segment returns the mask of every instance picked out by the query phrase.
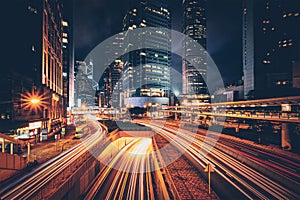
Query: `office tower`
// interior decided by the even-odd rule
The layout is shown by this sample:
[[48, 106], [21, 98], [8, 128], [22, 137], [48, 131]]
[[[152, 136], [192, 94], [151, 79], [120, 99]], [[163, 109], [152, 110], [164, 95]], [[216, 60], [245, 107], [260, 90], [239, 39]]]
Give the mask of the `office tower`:
[[119, 32], [113, 40], [112, 44], [108, 47], [106, 52], [107, 58], [110, 58], [112, 54], [114, 58], [117, 58], [111, 63], [108, 62], [112, 62], [107, 60], [105, 63], [105, 70], [99, 81], [99, 91], [97, 91], [98, 101], [98, 105], [101, 107], [113, 107], [118, 108], [121, 106], [120, 104], [122, 100], [121, 96], [122, 92], [121, 93], [122, 87], [122, 82], [121, 78], [123, 67], [123, 63], [121, 59], [121, 54], [120, 49], [122, 49], [124, 44], [123, 45], [124, 39], [124, 34]]
[[76, 61], [76, 65], [75, 66], [77, 73], [76, 78], [74, 82], [75, 86], [75, 94], [74, 92], [75, 100], [75, 105], [76, 107], [80, 107], [95, 106], [96, 104], [96, 92], [98, 89], [98, 83], [96, 83], [93, 79], [93, 71], [94, 66], [92, 61], [91, 60], [87, 63], [83, 61]]
[[[183, 32], [184, 34], [200, 44], [203, 48], [198, 55], [193, 55], [193, 52], [191, 50], [193, 47], [188, 40], [184, 40], [183, 42], [184, 56], [182, 64], [182, 70], [183, 82], [182, 93], [185, 95], [197, 94], [207, 95], [206, 77], [207, 68], [206, 55], [205, 48], [206, 50], [206, 39], [207, 35], [206, 20], [206, 0], [201, 0], [197, 1], [193, 0], [183, 0], [184, 15], [183, 28]], [[186, 60], [192, 61], [198, 65], [194, 66]]]
[[[125, 106], [134, 107], [143, 107], [147, 105], [156, 105], [169, 104], [170, 78], [171, 52], [171, 36], [169, 31], [156, 31], [155, 33], [147, 34], [147, 37], [143, 38], [143, 46], [157, 47], [155, 48], [147, 48], [134, 51], [122, 57], [124, 62], [123, 75], [123, 80], [124, 102]], [[157, 27], [169, 29], [171, 25], [170, 13], [168, 9], [166, 0], [147, 0], [143, 1], [139, 1], [137, 5], [128, 11], [124, 19], [124, 23], [123, 30], [126, 31], [124, 38], [124, 43], [128, 44], [136, 38], [130, 37], [128, 35], [130, 31], [138, 28], [149, 27]], [[138, 36], [135, 37], [143, 37], [143, 34]], [[124, 49], [129, 48], [124, 46]]]
[[[112, 107], [116, 108], [120, 107], [121, 94], [122, 84], [121, 79], [123, 63], [119, 60], [116, 60], [106, 68], [100, 81], [99, 80], [100, 88], [99, 95], [103, 94], [102, 99], [103, 100], [99, 101], [99, 106], [102, 107]], [[101, 98], [101, 96], [98, 97]]]
[[63, 31], [62, 39], [63, 45], [63, 64], [64, 96], [64, 105], [65, 109], [74, 107], [74, 80], [75, 76], [74, 67], [74, 60], [73, 29], [73, 4], [71, 0], [68, 4], [64, 4], [63, 7], [64, 12], [63, 13], [63, 19], [62, 23]]
[[299, 15], [300, 11], [300, 1], [281, 1], [283, 0], [273, 1], [267, 0], [259, 1], [243, 0], [243, 61], [244, 83], [244, 96], [249, 99], [254, 98], [258, 98], [282, 96], [293, 95], [297, 92], [293, 87], [293, 73], [293, 65], [299, 61], [300, 43], [300, 31], [298, 27], [300, 23], [300, 19]]
[[[62, 63], [62, 4], [57, 0], [50, 1], [16, 0], [12, 0], [5, 3], [6, 8], [1, 12], [7, 20], [4, 21], [2, 33], [6, 36], [2, 47], [6, 50], [3, 53], [5, 59], [1, 68], [1, 92], [6, 94], [1, 96], [1, 119], [12, 125], [11, 128], [15, 130], [21, 124], [24, 129], [18, 131], [31, 131], [37, 134], [42, 133], [50, 136], [57, 133], [60, 129], [63, 121], [63, 83], [62, 72], [63, 68]], [[31, 123], [35, 123], [33, 128]]]

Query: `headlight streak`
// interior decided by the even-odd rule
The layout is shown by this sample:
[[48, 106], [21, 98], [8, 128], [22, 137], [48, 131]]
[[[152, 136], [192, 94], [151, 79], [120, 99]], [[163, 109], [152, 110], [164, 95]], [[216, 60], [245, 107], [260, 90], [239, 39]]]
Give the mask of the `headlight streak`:
[[[245, 181], [239, 177], [240, 176], [247, 179], [255, 185], [266, 192], [279, 199], [287, 199], [297, 197], [297, 194], [287, 189], [268, 178], [262, 174], [254, 170], [247, 166], [232, 158], [215, 147], [216, 148], [211, 148], [210, 139], [206, 138], [204, 143], [203, 138], [199, 139], [200, 136], [197, 135], [197, 139], [190, 135], [188, 131], [183, 131], [179, 132], [175, 130], [168, 128], [164, 127], [164, 130], [156, 127], [156, 124], [143, 124], [151, 127], [169, 140], [175, 140], [178, 146], [183, 149], [189, 146], [187, 153], [194, 159], [203, 167], [209, 162], [216, 164], [216, 172], [225, 178], [227, 176], [223, 173], [229, 174], [233, 177], [242, 185], [257, 196], [257, 197], [265, 199], [267, 197]], [[240, 188], [238, 189], [249, 198], [251, 198], [248, 194]], [[191, 139], [193, 141], [193, 145], [188, 145], [191, 143]], [[204, 158], [201, 154], [202, 153], [207, 156]], [[233, 170], [240, 175], [234, 174]], [[171, 136], [175, 134], [180, 137]], [[198, 151], [201, 147], [202, 151]], [[211, 154], [206, 155], [208, 152]], [[229, 181], [229, 178], [225, 179]], [[214, 141], [211, 142], [214, 144]], [[220, 172], [218, 168], [220, 168]]]
[[50, 180], [54, 178], [75, 161], [90, 150], [92, 150], [94, 145], [98, 143], [102, 140], [102, 130], [101, 126], [97, 123], [98, 130], [92, 136], [87, 138], [77, 145], [71, 149], [65, 152], [56, 158], [55, 158], [36, 169], [33, 173], [26, 177], [26, 180], [22, 179], [23, 181], [4, 189], [4, 193], [0, 198], [1, 199], [27, 199], [29, 198], [40, 189], [46, 185]]
[[[88, 199], [105, 198], [106, 200], [111, 199], [147, 199], [154, 200], [153, 177], [162, 171], [158, 170], [153, 173], [150, 169], [152, 164], [158, 166], [158, 162], [155, 154], [153, 150], [152, 138], [138, 138], [133, 138], [109, 160], [110, 164], [105, 166], [105, 167], [99, 175], [98, 179], [92, 190], [84, 199]], [[104, 185], [106, 179], [111, 180], [107, 192], [100, 190]], [[111, 155], [107, 153], [112, 148], [108, 147], [100, 156], [102, 160], [106, 157], [110, 157]], [[115, 170], [114, 176], [110, 178], [110, 172], [106, 174], [106, 171], [111, 171]], [[119, 141], [114, 141], [110, 146], [114, 146]], [[169, 196], [164, 194], [164, 199], [170, 199]], [[161, 188], [166, 188], [165, 185], [160, 185]], [[127, 138], [121, 138], [117, 140], [123, 140]]]

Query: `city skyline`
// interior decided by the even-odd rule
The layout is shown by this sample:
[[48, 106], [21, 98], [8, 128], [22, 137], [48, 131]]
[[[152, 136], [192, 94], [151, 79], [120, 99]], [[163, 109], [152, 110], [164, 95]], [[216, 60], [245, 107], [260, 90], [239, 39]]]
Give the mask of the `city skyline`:
[[300, 28], [300, 1], [289, 0], [125, 0], [9, 0], [4, 2], [1, 19], [3, 27], [3, 48], [0, 75], [0, 199], [136, 199], [140, 200], [199, 199], [300, 199]]
[[[207, 2], [208, 10], [207, 9], [208, 27], [208, 48], [207, 50], [217, 64], [225, 82], [230, 83], [236, 82], [241, 79], [242, 73], [242, 61], [241, 44], [242, 32], [240, 27], [242, 20], [242, 3], [238, 0], [230, 0], [225, 3], [221, 3], [217, 0]], [[75, 51], [76, 59], [83, 60], [92, 49], [107, 38], [122, 31], [122, 20], [129, 8], [129, 4], [125, 1], [119, 2], [120, 6], [115, 7], [113, 1], [109, 2], [103, 1], [87, 2], [79, 0], [75, 0], [75, 19], [74, 23], [77, 25], [75, 29]], [[182, 33], [183, 17], [183, 13], [182, 2], [178, 0], [170, 5], [170, 10], [172, 17], [172, 24], [171, 28]], [[173, 56], [172, 66], [181, 73], [181, 59], [177, 56]], [[102, 16], [107, 12], [109, 7], [116, 14]], [[228, 44], [233, 51], [224, 51], [223, 49], [229, 48]], [[178, 46], [171, 47], [175, 49], [181, 48], [179, 43]]]

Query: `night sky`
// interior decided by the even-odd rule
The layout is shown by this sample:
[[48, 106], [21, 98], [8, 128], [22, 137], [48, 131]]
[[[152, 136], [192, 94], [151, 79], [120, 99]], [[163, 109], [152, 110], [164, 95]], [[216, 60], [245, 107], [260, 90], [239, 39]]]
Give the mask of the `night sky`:
[[[226, 84], [234, 82], [241, 79], [242, 73], [242, 41], [241, 37], [242, 31], [242, 11], [241, 0], [208, 0], [207, 7], [207, 48], [208, 52], [215, 62], [219, 69]], [[104, 40], [122, 30], [122, 20], [130, 6], [129, 5], [129, 0], [75, 0], [74, 12], [75, 52], [75, 60], [84, 60], [85, 58], [92, 49]], [[172, 30], [181, 31], [182, 15], [181, 0], [172, 0], [169, 6], [172, 14]], [[175, 57], [173, 60], [173, 67], [180, 69], [180, 59]]]

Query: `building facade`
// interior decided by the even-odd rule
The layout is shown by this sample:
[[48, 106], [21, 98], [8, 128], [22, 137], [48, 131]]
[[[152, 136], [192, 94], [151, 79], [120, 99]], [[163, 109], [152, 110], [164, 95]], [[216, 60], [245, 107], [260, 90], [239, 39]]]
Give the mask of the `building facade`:
[[[122, 80], [124, 101], [125, 106], [136, 107], [144, 107], [139, 102], [138, 98], [146, 104], [148, 103], [155, 104], [169, 104], [170, 78], [171, 54], [171, 37], [170, 32], [162, 31], [157, 31], [143, 38], [143, 46], [152, 47], [134, 51], [127, 54], [122, 57], [124, 63]], [[135, 7], [129, 10], [124, 19], [123, 24], [123, 29], [125, 32], [124, 39], [124, 43], [130, 45], [130, 41], [135, 39], [133, 36], [129, 37], [128, 34], [131, 30], [146, 27], [157, 27], [169, 29], [171, 28], [171, 19], [166, 0], [161, 1], [157, 0], [146, 0], [144, 1], [139, 1]], [[128, 46], [124, 46], [124, 49], [131, 48]], [[143, 37], [143, 35], [139, 35], [138, 37]]]
[[98, 94], [99, 100], [99, 106], [102, 107], [109, 107], [107, 108], [113, 107], [118, 108], [122, 105], [120, 105], [121, 101], [121, 95], [122, 83], [121, 79], [123, 63], [119, 60], [116, 60], [116, 61], [108, 66], [104, 72], [99, 82], [100, 90]]
[[75, 88], [74, 94], [75, 100], [75, 107], [95, 106], [97, 101], [96, 96], [96, 92], [98, 89], [98, 83], [96, 83], [93, 79], [93, 71], [94, 65], [93, 67], [93, 62], [91, 61], [87, 63], [83, 61], [76, 61], [76, 63], [75, 67], [77, 72], [76, 77], [74, 82]]
[[294, 95], [297, 91], [293, 86], [293, 63], [299, 61], [300, 41], [300, 30], [297, 28], [300, 23], [300, 1], [285, 1], [281, 0], [273, 1], [267, 0], [259, 1], [243, 0], [243, 62], [244, 84], [244, 95], [246, 99]]
[[75, 77], [74, 64], [74, 56], [73, 35], [73, 4], [71, 0], [67, 5], [63, 5], [64, 7], [62, 27], [63, 27], [63, 33], [62, 37], [63, 47], [62, 45], [63, 51], [63, 68], [64, 98], [64, 106], [66, 118], [69, 110], [73, 107], [74, 107], [74, 81]]
[[111, 63], [107, 60], [105, 63], [105, 69], [99, 81], [99, 91], [97, 91], [98, 101], [98, 105], [101, 107], [113, 107], [118, 108], [121, 106], [122, 98], [122, 77], [121, 79], [124, 64], [121, 58], [122, 54], [122, 50], [124, 46], [124, 36], [123, 32], [118, 34], [117, 34], [113, 40], [112, 44], [106, 49], [106, 58], [110, 58], [112, 54], [116, 59]]
[[[4, 32], [6, 40], [3, 45], [6, 50], [4, 53], [5, 60], [1, 69], [1, 88], [0, 102], [1, 123], [4, 123], [0, 130], [11, 129], [15, 130], [22, 127], [19, 131], [39, 133], [50, 136], [59, 132], [62, 126], [64, 120], [63, 97], [63, 75], [62, 40], [62, 4], [57, 0], [50, 1], [44, 0], [43, 1], [23, 0], [19, 1], [13, 0], [6, 4], [10, 9], [4, 9], [3, 13], [7, 19]], [[34, 123], [34, 128], [31, 124]]]
[[[207, 30], [206, 19], [206, 0], [197, 1], [193, 0], [183, 0], [183, 7], [184, 11], [183, 22], [183, 33], [187, 36], [200, 44], [203, 48], [199, 55], [193, 55], [192, 51], [193, 47], [188, 39], [183, 41], [184, 57], [182, 63], [182, 75], [183, 79], [182, 94], [186, 95], [187, 94], [207, 94], [206, 77], [207, 68], [206, 53], [205, 51], [206, 47]], [[194, 66], [186, 60], [193, 61], [198, 66]]]

